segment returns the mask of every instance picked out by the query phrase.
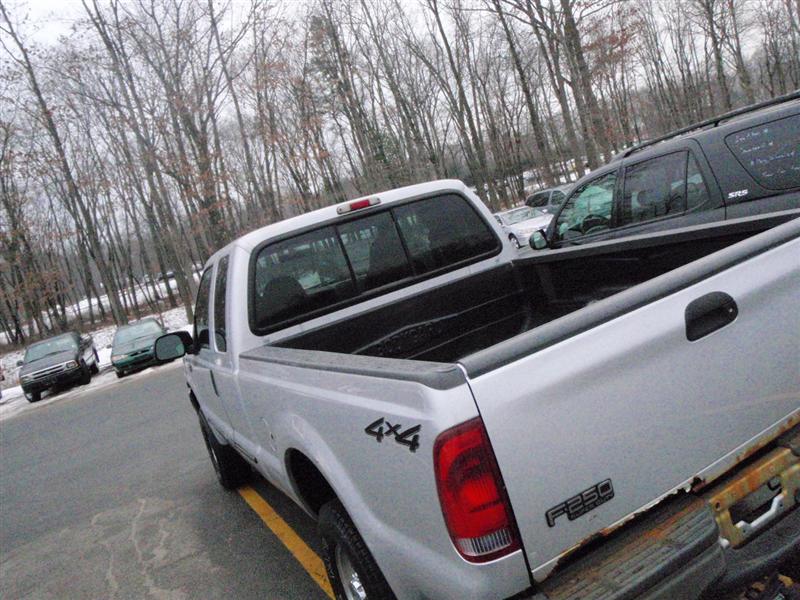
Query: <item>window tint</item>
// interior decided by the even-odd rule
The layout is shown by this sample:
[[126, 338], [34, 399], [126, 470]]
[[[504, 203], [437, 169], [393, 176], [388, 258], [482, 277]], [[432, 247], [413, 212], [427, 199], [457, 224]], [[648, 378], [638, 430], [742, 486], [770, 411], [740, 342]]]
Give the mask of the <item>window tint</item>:
[[194, 324], [194, 338], [197, 348], [209, 348], [210, 343], [209, 338], [208, 326], [209, 318], [209, 298], [211, 283], [211, 277], [212, 269], [208, 268], [204, 273], [199, 286], [195, 305]]
[[351, 297], [356, 293], [345, 257], [333, 226], [321, 229], [270, 245], [260, 251], [256, 260], [254, 288], [254, 315], [257, 328], [265, 328]]
[[557, 239], [570, 239], [602, 231], [610, 227], [612, 206], [616, 181], [616, 172], [612, 172], [584, 184], [571, 195], [563, 209], [559, 215], [556, 230]]
[[498, 242], [493, 233], [466, 200], [454, 195], [447, 195], [415, 202], [392, 209], [406, 245], [416, 274], [422, 274], [480, 256], [498, 249]]
[[687, 188], [686, 192], [687, 206], [687, 210], [691, 210], [703, 204], [709, 200], [709, 196], [708, 189], [701, 173], [698, 165], [692, 153], [689, 153], [688, 159], [687, 176]]
[[228, 258], [226, 255], [218, 262], [214, 296], [214, 323], [215, 345], [218, 352], [227, 352], [226, 337], [226, 288], [228, 265]]
[[668, 215], [681, 213], [686, 210], [685, 190], [686, 186], [686, 168], [687, 152], [679, 152], [645, 161], [626, 168], [618, 224], [622, 225], [647, 221]]
[[500, 250], [500, 244], [493, 232], [464, 198], [453, 195], [443, 195], [376, 212], [333, 226], [323, 228], [263, 247], [256, 256], [253, 280], [251, 284], [252, 304], [251, 322], [255, 334], [286, 325], [302, 316], [333, 306], [379, 287], [479, 258], [489, 253]]
[[741, 164], [760, 185], [770, 189], [788, 189], [800, 186], [800, 115], [794, 115], [732, 134], [726, 137], [726, 143]]
[[393, 220], [389, 212], [385, 212], [346, 223], [337, 228], [356, 278], [359, 291], [367, 291], [400, 280], [413, 274]]

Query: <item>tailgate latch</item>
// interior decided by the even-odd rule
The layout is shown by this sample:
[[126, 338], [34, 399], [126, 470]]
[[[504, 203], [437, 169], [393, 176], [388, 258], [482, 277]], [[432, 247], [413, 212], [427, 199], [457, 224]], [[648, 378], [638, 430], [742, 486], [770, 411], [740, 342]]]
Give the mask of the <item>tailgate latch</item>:
[[800, 503], [800, 458], [793, 453], [790, 448], [783, 447], [776, 449], [745, 469], [731, 480], [712, 491], [708, 498], [720, 530], [724, 545], [740, 546], [756, 535], [774, 521]]

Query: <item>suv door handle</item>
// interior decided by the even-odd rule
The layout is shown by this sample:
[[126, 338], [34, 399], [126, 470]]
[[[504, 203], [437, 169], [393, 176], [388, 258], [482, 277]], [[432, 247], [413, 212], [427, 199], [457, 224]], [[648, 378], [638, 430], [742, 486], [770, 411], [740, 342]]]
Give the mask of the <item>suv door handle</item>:
[[695, 341], [725, 326], [735, 320], [738, 314], [738, 307], [734, 299], [726, 293], [717, 291], [709, 293], [694, 300], [685, 309], [686, 338], [690, 341]]
[[219, 396], [218, 390], [215, 379], [214, 375], [213, 370], [209, 370], [210, 377], [212, 385], [215, 395]]

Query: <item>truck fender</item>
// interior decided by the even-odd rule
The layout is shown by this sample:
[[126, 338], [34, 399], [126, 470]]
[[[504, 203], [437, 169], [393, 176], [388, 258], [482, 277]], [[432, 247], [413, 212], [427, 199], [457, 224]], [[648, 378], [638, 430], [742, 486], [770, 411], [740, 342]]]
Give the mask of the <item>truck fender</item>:
[[312, 425], [296, 414], [288, 416], [276, 427], [276, 431], [286, 432], [287, 436], [283, 441], [283, 467], [285, 471], [285, 478], [295, 498], [304, 509], [316, 519], [319, 507], [303, 488], [302, 473], [292, 472], [299, 466], [298, 460], [305, 460], [319, 474], [335, 496], [342, 504], [355, 524], [360, 529], [360, 523], [371, 514], [353, 481], [347, 471], [323, 438]]

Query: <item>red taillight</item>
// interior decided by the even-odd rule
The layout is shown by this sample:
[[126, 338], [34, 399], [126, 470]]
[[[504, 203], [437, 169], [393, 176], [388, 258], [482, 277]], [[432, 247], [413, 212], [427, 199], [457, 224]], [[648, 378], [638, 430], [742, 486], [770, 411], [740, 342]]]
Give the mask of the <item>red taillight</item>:
[[511, 508], [503, 487], [502, 479], [481, 419], [476, 418], [442, 433], [437, 439], [434, 446], [434, 463], [438, 490], [444, 518], [455, 547], [464, 558], [472, 562], [485, 562], [517, 550], [520, 546], [512, 518]]

